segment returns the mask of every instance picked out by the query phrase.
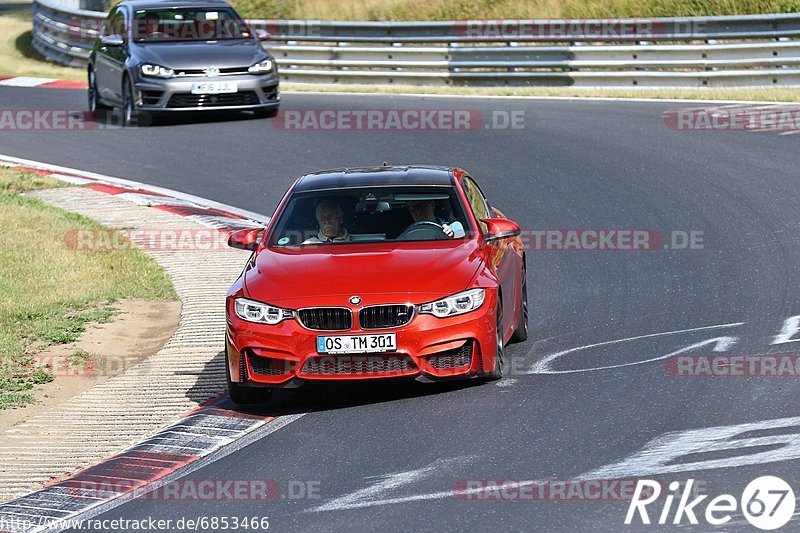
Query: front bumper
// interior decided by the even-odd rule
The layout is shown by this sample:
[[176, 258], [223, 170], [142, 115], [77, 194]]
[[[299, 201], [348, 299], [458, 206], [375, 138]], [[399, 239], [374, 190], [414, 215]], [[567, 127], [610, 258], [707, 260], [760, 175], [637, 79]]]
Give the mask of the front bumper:
[[[296, 320], [285, 320], [276, 325], [257, 324], [240, 320], [233, 311], [233, 297], [227, 300], [227, 323], [226, 346], [228, 369], [233, 382], [256, 386], [291, 388], [299, 386], [308, 381], [343, 381], [389, 379], [394, 378], [440, 380], [458, 378], [465, 379], [490, 372], [494, 369], [495, 347], [495, 323], [496, 293], [487, 292], [486, 299], [479, 309], [463, 315], [442, 319], [426, 314], [416, 314], [409, 324], [399, 328], [362, 330], [357, 327], [346, 332], [314, 331], [306, 329]], [[397, 350], [393, 352], [350, 355], [320, 355], [317, 351], [317, 335], [353, 335], [379, 333], [397, 333]]]
[[[144, 111], [179, 111], [276, 109], [280, 104], [280, 93], [278, 75], [274, 72], [263, 75], [253, 75], [247, 74], [212, 77], [184, 77], [163, 79], [138, 76], [134, 84], [136, 94], [134, 96], [138, 109]], [[235, 82], [239, 91], [235, 93], [212, 95], [191, 95], [192, 84], [212, 81], [225, 82]]]

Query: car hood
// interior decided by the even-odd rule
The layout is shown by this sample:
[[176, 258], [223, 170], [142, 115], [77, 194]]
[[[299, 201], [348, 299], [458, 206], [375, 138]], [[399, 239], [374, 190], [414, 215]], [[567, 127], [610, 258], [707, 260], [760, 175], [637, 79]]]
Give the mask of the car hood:
[[244, 282], [246, 295], [255, 300], [296, 309], [307, 306], [347, 305], [350, 296], [361, 296], [363, 305], [404, 302], [423, 303], [467, 289], [483, 261], [476, 241], [436, 241], [428, 243], [405, 243], [358, 245], [334, 244], [302, 248], [267, 248], [258, 253], [253, 264], [249, 263], [245, 273]]
[[219, 41], [198, 41], [154, 43], [137, 43], [138, 57], [142, 62], [153, 63], [166, 67], [176, 69], [195, 69], [213, 66], [222, 68], [235, 67], [248, 67], [268, 57], [267, 52], [261, 47], [259, 42], [251, 40], [221, 40]]

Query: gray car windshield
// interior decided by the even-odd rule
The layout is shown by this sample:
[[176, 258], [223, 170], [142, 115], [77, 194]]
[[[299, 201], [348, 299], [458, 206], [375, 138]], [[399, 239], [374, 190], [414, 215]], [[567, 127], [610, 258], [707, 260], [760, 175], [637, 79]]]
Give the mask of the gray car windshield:
[[133, 24], [133, 37], [136, 42], [200, 41], [234, 39], [251, 39], [251, 33], [244, 21], [233, 10], [224, 8], [176, 8], [178, 9], [138, 10], [135, 14]]
[[472, 232], [461, 203], [453, 187], [365, 187], [360, 188], [306, 192], [294, 194], [280, 214], [271, 237], [270, 246], [284, 247], [293, 246], [328, 245], [394, 241], [425, 241], [472, 238]]

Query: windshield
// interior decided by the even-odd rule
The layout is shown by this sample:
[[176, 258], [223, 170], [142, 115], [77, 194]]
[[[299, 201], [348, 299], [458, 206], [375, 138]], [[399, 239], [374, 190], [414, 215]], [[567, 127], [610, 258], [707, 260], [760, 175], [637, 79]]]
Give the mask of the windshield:
[[453, 187], [367, 187], [342, 190], [328, 190], [294, 194], [280, 215], [270, 241], [270, 246], [302, 246], [395, 241], [424, 241], [472, 238], [472, 231]]
[[140, 42], [187, 41], [200, 41], [234, 39], [246, 39], [251, 38], [251, 33], [247, 26], [233, 9], [217, 8], [213, 9], [199, 8], [177, 8], [175, 9], [141, 10], [136, 11], [134, 18], [133, 35], [134, 40]]

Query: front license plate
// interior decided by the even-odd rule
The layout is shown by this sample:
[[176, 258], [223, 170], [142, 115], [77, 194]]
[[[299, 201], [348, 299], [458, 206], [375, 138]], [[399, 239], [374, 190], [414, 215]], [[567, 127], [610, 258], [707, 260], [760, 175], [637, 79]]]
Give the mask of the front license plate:
[[396, 351], [397, 348], [395, 332], [388, 334], [377, 334], [346, 336], [317, 336], [317, 350], [319, 354], [351, 354], [366, 353], [387, 352]]
[[234, 82], [205, 82], [203, 83], [193, 83], [191, 90], [191, 94], [221, 94], [234, 93], [238, 92], [238, 85]]

